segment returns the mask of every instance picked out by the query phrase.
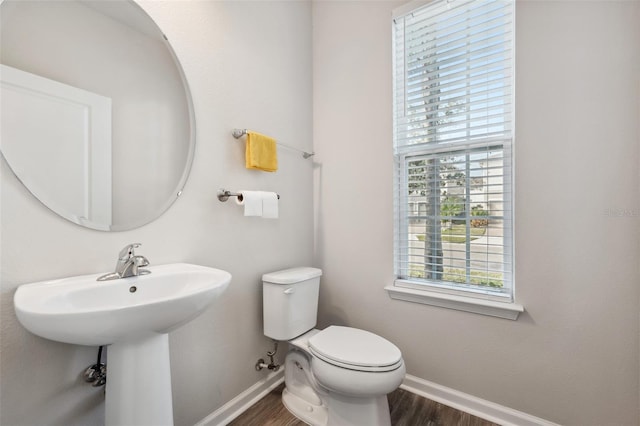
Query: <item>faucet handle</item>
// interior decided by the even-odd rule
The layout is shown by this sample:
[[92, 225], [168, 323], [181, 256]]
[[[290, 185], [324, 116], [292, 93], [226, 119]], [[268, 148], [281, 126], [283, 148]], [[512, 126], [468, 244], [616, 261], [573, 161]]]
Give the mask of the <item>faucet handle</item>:
[[135, 248], [141, 247], [141, 243], [133, 243], [126, 246], [120, 251], [119, 256], [119, 260], [127, 260], [132, 257], [135, 256]]
[[136, 255], [135, 258], [136, 265], [139, 267], [145, 267], [150, 265], [150, 263], [148, 259], [144, 256], [140, 255]]

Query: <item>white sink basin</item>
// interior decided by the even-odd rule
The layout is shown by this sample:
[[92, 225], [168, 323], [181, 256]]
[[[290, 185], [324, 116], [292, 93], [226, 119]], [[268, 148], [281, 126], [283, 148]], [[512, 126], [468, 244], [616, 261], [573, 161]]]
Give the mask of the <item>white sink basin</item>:
[[177, 263], [149, 267], [151, 274], [108, 281], [96, 281], [99, 274], [45, 281], [19, 286], [14, 298], [15, 310], [20, 323], [32, 333], [51, 340], [82, 345], [105, 345], [136, 338], [147, 333], [166, 333], [188, 322], [204, 311], [215, 298], [225, 290], [232, 277], [227, 271], [196, 265]]
[[88, 275], [22, 285], [17, 290], [14, 299], [15, 310], [20, 323], [32, 333], [51, 340], [82, 345], [108, 345], [108, 367], [105, 408], [105, 425], [110, 426], [173, 426], [172, 397], [168, 332], [188, 322], [204, 311], [228, 286], [232, 276], [227, 272], [209, 267], [178, 263], [149, 267], [151, 274], [107, 281], [95, 281], [100, 275]]

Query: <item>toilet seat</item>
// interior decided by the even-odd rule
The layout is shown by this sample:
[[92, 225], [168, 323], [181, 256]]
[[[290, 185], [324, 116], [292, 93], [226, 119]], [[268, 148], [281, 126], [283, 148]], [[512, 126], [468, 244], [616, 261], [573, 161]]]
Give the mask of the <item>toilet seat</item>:
[[309, 350], [313, 355], [330, 364], [340, 367], [357, 371], [378, 372], [392, 371], [403, 365], [401, 353], [397, 347], [386, 339], [367, 331], [349, 327], [331, 326], [309, 337], [308, 344]]

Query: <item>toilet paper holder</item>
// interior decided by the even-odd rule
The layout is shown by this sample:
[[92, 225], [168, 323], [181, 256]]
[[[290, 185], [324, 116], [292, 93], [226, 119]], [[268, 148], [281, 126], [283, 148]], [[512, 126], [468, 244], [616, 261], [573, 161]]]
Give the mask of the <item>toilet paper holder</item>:
[[[224, 202], [228, 201], [229, 197], [237, 197], [241, 202], [243, 199], [243, 197], [241, 193], [235, 193], [228, 190], [223, 189], [219, 189], [217, 192], [217, 197], [219, 201]], [[280, 199], [280, 195], [278, 193], [276, 198]]]

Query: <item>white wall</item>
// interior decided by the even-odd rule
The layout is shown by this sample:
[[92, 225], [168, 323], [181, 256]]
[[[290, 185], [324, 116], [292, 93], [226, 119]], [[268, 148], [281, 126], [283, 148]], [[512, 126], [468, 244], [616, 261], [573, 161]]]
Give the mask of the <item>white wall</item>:
[[517, 2], [516, 141], [516, 299], [527, 309], [517, 322], [389, 299], [382, 287], [393, 282], [391, 10], [401, 2], [317, 2], [313, 5], [314, 144], [320, 166], [315, 173], [316, 260], [324, 272], [320, 304], [322, 325], [341, 323], [369, 329], [394, 341], [403, 351], [409, 374], [566, 425], [638, 425], [638, 421], [640, 237], [640, 128], [640, 79], [640, 1], [521, 1]]
[[[0, 379], [2, 383], [0, 425], [103, 425], [103, 391], [82, 383], [80, 373], [96, 360], [97, 348], [58, 344], [31, 335], [17, 323], [11, 302], [17, 285], [39, 280], [113, 270], [118, 251], [129, 242], [142, 242], [141, 252], [154, 264], [188, 262], [226, 269], [233, 274], [232, 283], [219, 302], [199, 318], [170, 336], [175, 419], [176, 425], [193, 425], [265, 375], [254, 370], [256, 360], [272, 347], [262, 333], [260, 276], [265, 272], [312, 262], [312, 162], [291, 151], [279, 149], [280, 170], [273, 174], [244, 169], [244, 145], [229, 135], [233, 127], [248, 127], [277, 137], [281, 142], [311, 150], [311, 8], [308, 2], [262, 2], [146, 1], [141, 4], [165, 32], [182, 63], [193, 94], [197, 126], [197, 145], [192, 172], [181, 198], [162, 217], [147, 226], [128, 232], [105, 233], [81, 228], [52, 214], [29, 194], [2, 163], [1, 200], [1, 338]], [[220, 203], [214, 194], [219, 187], [231, 189], [260, 189], [276, 191], [281, 195], [279, 220], [244, 218], [235, 202]]]

